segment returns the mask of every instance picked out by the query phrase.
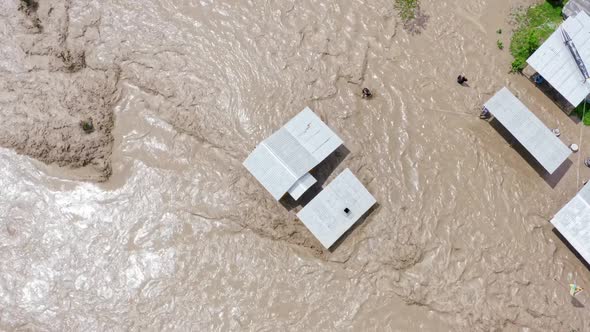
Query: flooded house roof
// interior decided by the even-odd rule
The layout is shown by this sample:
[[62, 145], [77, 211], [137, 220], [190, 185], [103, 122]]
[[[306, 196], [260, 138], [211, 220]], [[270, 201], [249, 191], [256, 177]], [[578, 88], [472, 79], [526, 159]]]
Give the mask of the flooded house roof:
[[553, 173], [568, 157], [572, 151], [559, 139], [519, 100], [505, 87], [504, 87], [483, 105], [531, 154], [549, 173]]
[[553, 218], [551, 222], [555, 227], [586, 261], [588, 263], [590, 263], [590, 185], [585, 185], [572, 200], [567, 203]]
[[571, 38], [582, 60], [586, 65], [590, 65], [590, 18], [584, 11], [580, 11], [577, 15], [568, 18], [526, 61], [537, 72], [574, 107], [578, 106], [590, 93], [590, 83], [586, 82], [574, 58], [565, 43], [561, 30], [564, 29]]
[[308, 172], [324, 160], [341, 145], [342, 141], [310, 108], [306, 108], [269, 137], [260, 143], [248, 157], [243, 164], [250, 172], [277, 201], [288, 192], [296, 200], [317, 181]]
[[565, 5], [562, 10], [563, 15], [566, 17], [574, 16], [575, 15], [582, 11], [583, 11], [587, 14], [590, 13], [590, 0], [569, 0]]
[[340, 174], [297, 214], [299, 218], [325, 248], [329, 248], [352, 226], [376, 203], [375, 199], [348, 168]]

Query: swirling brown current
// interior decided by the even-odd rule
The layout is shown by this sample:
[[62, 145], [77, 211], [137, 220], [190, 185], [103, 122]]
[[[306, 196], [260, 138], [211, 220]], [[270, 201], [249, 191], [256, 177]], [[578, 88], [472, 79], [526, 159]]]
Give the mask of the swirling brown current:
[[[578, 189], [590, 172], [580, 166], [579, 156], [590, 151], [580, 140], [585, 132], [524, 78], [508, 74], [509, 54], [496, 48], [497, 38], [507, 43], [508, 20], [514, 7], [528, 4], [523, 0], [424, 1], [422, 30], [411, 34], [398, 23], [392, 0], [345, 1], [79, 0], [32, 1], [2, 0], [0, 4], [1, 145], [53, 165], [48, 166], [8, 149], [0, 149], [0, 330], [400, 330], [523, 330], [590, 330], [588, 297], [583, 293], [573, 302], [566, 285], [573, 280], [590, 286], [590, 271], [553, 232], [548, 220]], [[330, 252], [323, 249], [286, 206], [276, 203], [240, 164], [255, 144], [306, 106], [312, 107], [344, 140], [349, 153], [336, 156], [320, 171], [328, 181], [345, 168], [351, 168], [377, 199], [380, 205]], [[477, 118], [481, 103], [506, 84], [549, 126], [561, 128], [563, 141], [580, 143], [583, 150], [555, 177], [547, 177], [488, 123]], [[87, 135], [79, 129], [79, 120], [92, 117], [96, 131]], [[459, 87], [453, 80], [460, 73], [468, 75], [470, 87]], [[376, 95], [370, 101], [359, 98], [361, 87], [370, 87]]]

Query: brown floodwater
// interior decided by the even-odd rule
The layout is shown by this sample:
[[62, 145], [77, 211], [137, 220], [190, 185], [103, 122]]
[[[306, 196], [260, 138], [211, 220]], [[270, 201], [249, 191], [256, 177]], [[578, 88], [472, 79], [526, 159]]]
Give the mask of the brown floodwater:
[[[572, 300], [567, 285], [574, 281], [590, 289], [590, 270], [554, 232], [549, 220], [577, 192], [590, 173], [579, 160], [590, 152], [584, 143], [590, 132], [564, 113], [525, 78], [508, 73], [511, 59], [507, 49], [498, 50], [497, 39], [509, 46], [511, 11], [529, 1], [491, 0], [455, 0], [423, 1], [420, 23], [404, 29], [390, 0], [346, 1], [78, 0], [40, 1], [36, 12], [22, 12], [16, 0], [0, 0], [1, 119], [0, 181], [0, 330], [30, 331], [217, 330], [494, 331], [590, 331], [590, 298], [585, 291]], [[346, 147], [317, 169], [318, 178], [327, 183], [345, 168], [350, 168], [378, 201], [378, 206], [330, 251], [324, 250], [294, 214], [301, 207], [292, 202], [277, 203], [240, 164], [256, 144], [305, 107], [310, 106], [344, 141]], [[554, 176], [547, 176], [497, 125], [478, 119], [481, 104], [503, 86], [508, 86], [551, 128], [560, 127], [563, 141], [582, 146]], [[79, 132], [76, 110], [97, 120], [96, 131], [87, 135]], [[469, 77], [468, 88], [455, 84], [459, 73]], [[373, 90], [373, 99], [361, 99], [363, 86]], [[91, 168], [73, 169], [59, 166], [87, 164]], [[103, 179], [112, 173], [106, 182], [86, 182], [79, 179]], [[86, 148], [92, 151], [81, 160], [76, 156]], [[47, 165], [26, 155], [58, 165]]]

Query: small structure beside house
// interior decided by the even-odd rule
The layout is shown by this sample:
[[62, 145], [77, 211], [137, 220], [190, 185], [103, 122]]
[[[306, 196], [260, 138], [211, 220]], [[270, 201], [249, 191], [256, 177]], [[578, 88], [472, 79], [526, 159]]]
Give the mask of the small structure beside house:
[[327, 250], [376, 203], [375, 199], [348, 168], [340, 174], [298, 213], [297, 215], [305, 225]]
[[582, 62], [586, 64], [586, 66], [590, 65], [590, 18], [585, 11], [581, 11], [574, 16], [569, 17], [527, 60], [527, 63], [569, 103], [574, 108], [581, 104], [584, 99], [590, 94], [590, 82], [586, 81], [568, 46], [565, 44], [563, 30], [567, 33], [578, 51]]
[[309, 172], [339, 147], [344, 142], [307, 106], [303, 111], [294, 117], [281, 128], [259, 144], [243, 163], [250, 172], [276, 200], [281, 199], [288, 192], [296, 201], [317, 181]]
[[484, 104], [484, 108], [488, 110], [530, 153], [548, 173], [552, 174], [569, 156], [573, 152], [558, 138], [519, 100], [505, 87], [499, 91], [489, 100]]
[[590, 185], [585, 185], [572, 200], [567, 203], [553, 218], [551, 222], [555, 227], [586, 261], [590, 265]]
[[590, 14], [590, 0], [569, 0], [563, 8], [562, 11], [563, 16], [566, 18], [577, 15], [579, 12], [583, 11], [587, 14]]

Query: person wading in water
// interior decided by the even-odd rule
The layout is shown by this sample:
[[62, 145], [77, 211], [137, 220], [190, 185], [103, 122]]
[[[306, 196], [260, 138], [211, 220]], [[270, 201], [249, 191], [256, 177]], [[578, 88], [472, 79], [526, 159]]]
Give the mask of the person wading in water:
[[461, 75], [460, 74], [457, 78], [457, 83], [461, 85], [464, 85], [468, 80], [465, 76]]

